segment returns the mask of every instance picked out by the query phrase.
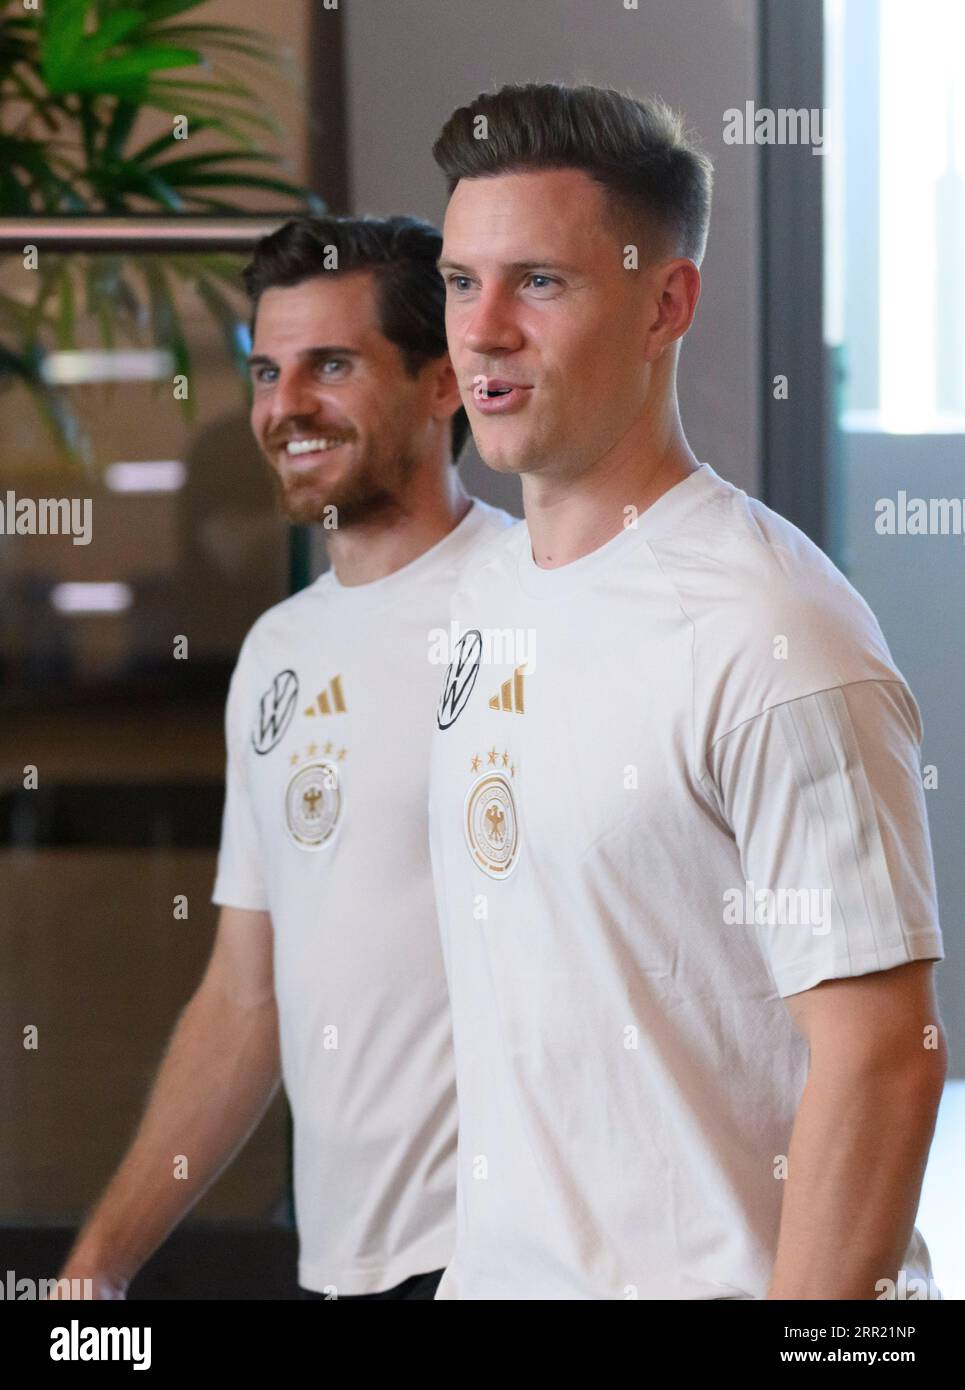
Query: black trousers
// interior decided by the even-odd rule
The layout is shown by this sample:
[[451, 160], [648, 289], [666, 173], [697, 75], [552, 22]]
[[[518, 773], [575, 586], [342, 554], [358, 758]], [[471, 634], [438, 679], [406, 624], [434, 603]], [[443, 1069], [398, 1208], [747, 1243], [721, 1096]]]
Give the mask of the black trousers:
[[[388, 1290], [358, 1295], [339, 1295], [337, 1301], [391, 1300], [433, 1300], [436, 1289], [444, 1271], [440, 1269], [434, 1272], [413, 1276], [394, 1287]], [[304, 1299], [328, 1299], [329, 1295], [299, 1286], [300, 1297]]]

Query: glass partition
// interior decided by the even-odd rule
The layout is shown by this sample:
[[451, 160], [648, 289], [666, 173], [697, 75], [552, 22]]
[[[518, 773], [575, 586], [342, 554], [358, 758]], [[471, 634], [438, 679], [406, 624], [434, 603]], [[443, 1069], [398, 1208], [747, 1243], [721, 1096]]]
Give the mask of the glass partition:
[[[248, 425], [246, 388], [229, 355], [231, 280], [247, 259], [247, 233], [238, 249], [220, 252], [222, 311], [195, 294], [171, 250], [56, 251], [43, 244], [33, 271], [7, 242], [0, 266], [5, 364], [21, 350], [24, 306], [37, 302], [32, 274], [66, 275], [78, 292], [89, 282], [79, 260], [100, 258], [106, 294], [127, 281], [149, 286], [164, 275], [184, 347], [163, 345], [160, 301], [138, 331], [105, 347], [102, 303], [94, 296], [53, 294], [55, 329], [70, 346], [44, 356], [46, 406], [87, 445], [87, 458], [61, 448], [38, 393], [11, 369], [0, 378], [0, 898], [0, 1007], [9, 1041], [0, 1058], [5, 1133], [0, 1158], [0, 1225], [76, 1225], [112, 1173], [134, 1130], [165, 1043], [207, 963], [217, 912], [210, 901], [221, 816], [224, 762], [223, 702], [238, 646], [255, 617], [289, 592], [290, 537]], [[194, 1210], [188, 1221], [255, 1224], [289, 1221], [287, 1108], [280, 1092], [250, 1143]]]
[[959, 615], [965, 604], [965, 474], [965, 280], [962, 251], [965, 240], [965, 8], [956, 0], [924, 0], [913, 6], [885, 0], [825, 0], [826, 105], [836, 114], [837, 130], [824, 163], [826, 269], [824, 287], [824, 339], [839, 365], [835, 420], [839, 438], [832, 478], [830, 554], [871, 606], [920, 707], [924, 730], [920, 765], [931, 834], [947, 958], [935, 976], [951, 1050], [949, 1073], [917, 1216], [945, 1299], [965, 1298], [965, 1209], [960, 1198], [965, 1132], [962, 958], [958, 920], [965, 884], [961, 826], [965, 820], [965, 748], [960, 709], [965, 680], [965, 647]]

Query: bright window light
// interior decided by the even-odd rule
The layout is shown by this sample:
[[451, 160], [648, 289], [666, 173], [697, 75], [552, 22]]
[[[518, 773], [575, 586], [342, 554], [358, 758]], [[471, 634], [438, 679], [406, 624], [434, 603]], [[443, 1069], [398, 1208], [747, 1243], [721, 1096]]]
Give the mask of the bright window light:
[[108, 466], [104, 473], [104, 483], [109, 490], [129, 494], [168, 493], [176, 491], [183, 487], [187, 473], [185, 464], [180, 461], [141, 461], [117, 462]]
[[65, 350], [48, 353], [41, 363], [40, 375], [47, 384], [64, 386], [119, 381], [152, 380], [170, 379], [174, 371], [174, 360], [170, 352], [163, 350], [122, 350]]
[[843, 138], [825, 165], [825, 339], [842, 345], [847, 377], [845, 427], [897, 433], [965, 432], [965, 62], [965, 4], [958, 0], [879, 0], [876, 9], [847, 0], [825, 0], [827, 101], [835, 118], [843, 111]]
[[959, 268], [965, 245], [965, 133], [960, 126], [965, 115], [965, 70], [960, 57], [965, 49], [965, 9], [959, 0], [886, 0], [881, 6], [881, 204], [880, 208], [881, 412], [883, 429], [896, 432], [913, 431], [940, 409], [937, 393], [940, 354], [955, 352], [958, 381], [957, 408], [965, 413], [963, 344], [953, 325], [965, 316], [961, 277], [947, 255], [952, 247]]
[[51, 604], [59, 612], [70, 615], [121, 612], [131, 607], [133, 602], [133, 592], [129, 585], [117, 582], [65, 582], [56, 585], [51, 592]]

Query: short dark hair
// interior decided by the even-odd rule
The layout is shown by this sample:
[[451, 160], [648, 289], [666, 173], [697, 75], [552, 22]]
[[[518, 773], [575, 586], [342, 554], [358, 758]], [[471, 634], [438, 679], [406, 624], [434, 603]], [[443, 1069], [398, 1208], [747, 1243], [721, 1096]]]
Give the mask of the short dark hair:
[[[563, 168], [583, 169], [606, 193], [609, 227], [617, 236], [639, 238], [642, 230], [647, 261], [669, 254], [687, 256], [699, 265], [704, 255], [710, 219], [713, 173], [711, 161], [691, 140], [682, 119], [658, 98], [641, 100], [609, 88], [584, 85], [574, 87], [552, 84], [506, 85], [494, 93], [481, 93], [472, 104], [453, 111], [433, 147], [433, 157], [445, 175], [450, 196], [460, 179], [482, 178], [504, 173]], [[476, 135], [480, 116], [486, 117], [485, 137]]]
[[[377, 217], [298, 216], [259, 241], [242, 276], [252, 304], [252, 334], [260, 296], [269, 288], [294, 286], [312, 278], [369, 269], [375, 276], [377, 317], [381, 334], [398, 348], [407, 374], [415, 377], [425, 364], [448, 351], [445, 329], [445, 286], [436, 264], [442, 248], [442, 234], [430, 224], [408, 216]], [[466, 411], [461, 405], [452, 418], [452, 460], [456, 462], [470, 429]]]

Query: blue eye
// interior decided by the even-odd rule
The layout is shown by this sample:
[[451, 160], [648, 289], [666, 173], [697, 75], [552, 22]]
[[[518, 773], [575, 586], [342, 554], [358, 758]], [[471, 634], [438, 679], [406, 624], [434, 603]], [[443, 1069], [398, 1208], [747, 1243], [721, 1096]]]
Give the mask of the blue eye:
[[457, 281], [464, 281], [468, 282], [469, 277], [462, 275], [452, 275], [447, 278], [447, 283], [452, 285]]

